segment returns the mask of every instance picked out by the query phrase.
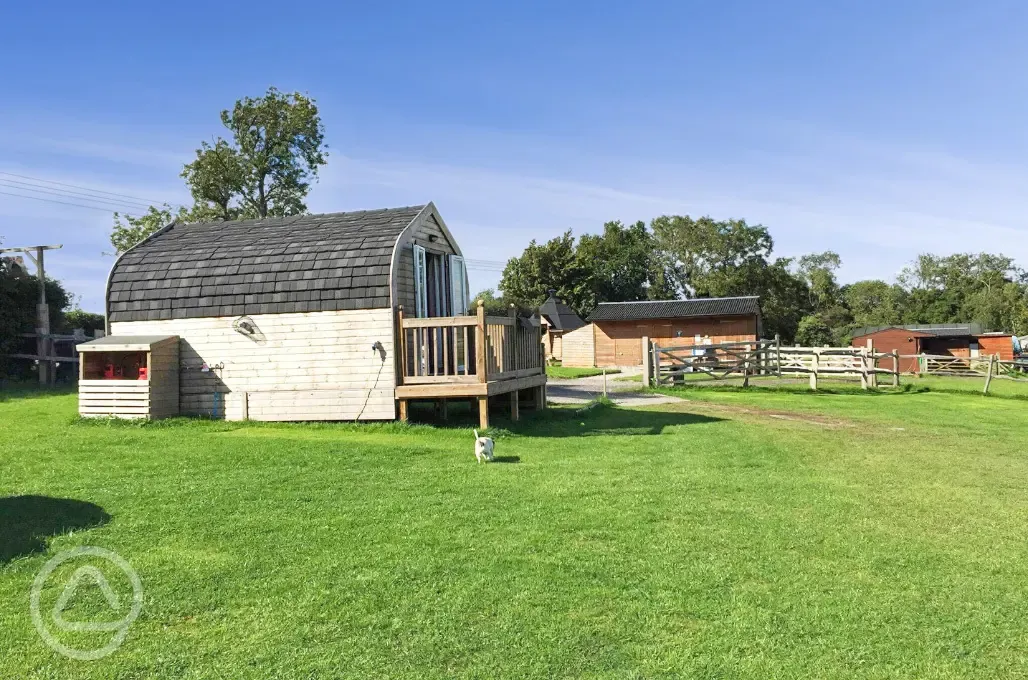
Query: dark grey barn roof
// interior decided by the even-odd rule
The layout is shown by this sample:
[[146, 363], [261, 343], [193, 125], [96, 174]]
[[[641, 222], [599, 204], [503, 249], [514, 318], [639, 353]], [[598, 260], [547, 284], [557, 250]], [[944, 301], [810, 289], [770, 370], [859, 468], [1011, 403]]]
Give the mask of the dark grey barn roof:
[[918, 332], [939, 337], [975, 337], [983, 334], [983, 327], [977, 323], [950, 323], [948, 324], [917, 324], [895, 325], [861, 327], [855, 328], [852, 332], [852, 337], [859, 337], [876, 333], [884, 330], [895, 329]]
[[279, 313], [381, 308], [390, 306], [390, 264], [396, 239], [423, 209], [424, 205], [391, 209], [198, 224], [176, 224], [125, 253], [112, 269], [108, 293], [109, 321], [114, 322]]
[[551, 293], [547, 300], [540, 306], [539, 313], [546, 318], [551, 327], [556, 330], [565, 331], [572, 331], [585, 325], [585, 323], [576, 313], [561, 300]]
[[702, 298], [683, 300], [600, 303], [589, 316], [588, 321], [611, 321], [720, 316], [759, 315], [759, 298], [755, 296], [745, 297]]

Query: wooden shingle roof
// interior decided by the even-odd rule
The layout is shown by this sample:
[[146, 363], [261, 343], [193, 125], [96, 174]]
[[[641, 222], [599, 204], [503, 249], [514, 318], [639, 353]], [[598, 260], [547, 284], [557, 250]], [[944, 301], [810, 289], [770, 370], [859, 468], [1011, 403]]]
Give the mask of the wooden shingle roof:
[[108, 321], [115, 322], [280, 313], [382, 308], [390, 306], [390, 268], [394, 246], [401, 233], [418, 217], [425, 205], [390, 209], [199, 224], [174, 224], [123, 254], [113, 267], [108, 284]]
[[700, 298], [680, 300], [600, 303], [589, 316], [588, 321], [608, 321], [635, 320], [744, 315], [760, 315], [759, 300], [757, 296], [742, 297]]
[[558, 298], [551, 292], [548, 298], [539, 308], [539, 313], [546, 318], [550, 326], [555, 330], [568, 331], [573, 331], [585, 325], [585, 323], [568, 305]]

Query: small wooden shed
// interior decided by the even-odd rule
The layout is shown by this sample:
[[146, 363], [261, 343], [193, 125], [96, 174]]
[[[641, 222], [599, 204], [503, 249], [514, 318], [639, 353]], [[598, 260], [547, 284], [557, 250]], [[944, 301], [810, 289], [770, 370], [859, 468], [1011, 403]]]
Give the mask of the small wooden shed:
[[138, 336], [110, 336], [78, 345], [79, 358], [79, 413], [81, 417], [162, 418], [177, 415], [179, 411], [179, 337], [175, 335], [142, 335]]

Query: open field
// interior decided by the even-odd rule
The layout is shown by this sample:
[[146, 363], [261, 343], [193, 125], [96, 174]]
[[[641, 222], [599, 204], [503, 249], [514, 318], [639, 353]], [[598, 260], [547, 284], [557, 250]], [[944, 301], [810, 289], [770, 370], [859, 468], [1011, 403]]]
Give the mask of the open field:
[[581, 378], [602, 375], [605, 370], [608, 375], [620, 374], [621, 370], [617, 369], [585, 368], [556, 366], [547, 365], [546, 372], [548, 377], [556, 379], [568, 379]]
[[[497, 464], [474, 464], [469, 420], [449, 426], [272, 425], [191, 421], [139, 425], [78, 422], [74, 395], [0, 397], [2, 477], [0, 481], [0, 677], [37, 678], [368, 678], [679, 678], [996, 678], [1028, 675], [1028, 495], [1028, 421], [1023, 400], [937, 392], [815, 394], [682, 388], [686, 402], [655, 411], [553, 409], [513, 425], [497, 419]], [[43, 644], [29, 617], [29, 590], [48, 557], [80, 544], [114, 549], [139, 572], [145, 591], [144, 609], [119, 651], [95, 663], [65, 660]], [[97, 606], [87, 598], [68, 611], [85, 619]]]

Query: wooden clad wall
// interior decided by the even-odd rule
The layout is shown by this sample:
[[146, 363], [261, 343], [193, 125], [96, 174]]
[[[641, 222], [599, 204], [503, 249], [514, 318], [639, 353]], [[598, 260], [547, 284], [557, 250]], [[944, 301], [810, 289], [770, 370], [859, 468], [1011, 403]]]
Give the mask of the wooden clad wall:
[[595, 365], [601, 367], [642, 365], [642, 349], [641, 338], [646, 336], [660, 344], [668, 345], [677, 343], [690, 342], [698, 335], [710, 338], [711, 343], [756, 341], [757, 337], [757, 320], [755, 316], [733, 316], [712, 318], [645, 320], [637, 321], [595, 321]]
[[[204, 318], [112, 323], [113, 335], [172, 334], [180, 336], [180, 409], [183, 414], [204, 415], [235, 420], [247, 417], [257, 420], [351, 420], [359, 415], [362, 420], [392, 420], [395, 416], [395, 378], [393, 344], [393, 317], [390, 309], [377, 309], [250, 316], [260, 333], [256, 341], [232, 329], [233, 317]], [[381, 341], [385, 352], [385, 361], [371, 345]], [[212, 370], [205, 372], [200, 369], [205, 362]]]
[[[414, 242], [425, 247], [428, 252], [443, 254], [456, 254], [456, 248], [447, 238], [433, 215], [428, 215], [421, 224], [411, 230], [410, 237], [399, 243], [397, 265], [394, 276], [396, 288], [395, 305], [403, 305], [405, 316], [414, 317], [416, 313], [413, 250], [412, 246]], [[435, 242], [430, 241], [431, 235], [436, 238]], [[444, 284], [450, 286], [449, 281]]]
[[1000, 360], [1009, 361], [1014, 360], [1012, 336], [1008, 335], [991, 335], [978, 337], [980, 356], [985, 356], [998, 355]]
[[[887, 353], [897, 351], [901, 355], [912, 355], [919, 354], [922, 350], [920, 343], [922, 334], [902, 329], [890, 328], [869, 335], [854, 337], [851, 343], [852, 347], [867, 347], [868, 340], [872, 340], [875, 351]], [[900, 358], [900, 372], [915, 373], [919, 371], [919, 363], [917, 358]], [[884, 360], [883, 367], [892, 368], [890, 360]]]
[[561, 339], [561, 347], [562, 365], [570, 367], [593, 367], [595, 346], [594, 337], [594, 328], [592, 324], [588, 324], [580, 328], [563, 335]]

